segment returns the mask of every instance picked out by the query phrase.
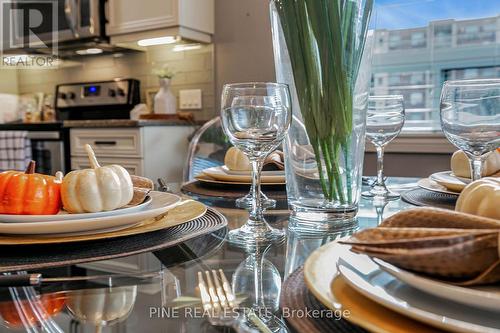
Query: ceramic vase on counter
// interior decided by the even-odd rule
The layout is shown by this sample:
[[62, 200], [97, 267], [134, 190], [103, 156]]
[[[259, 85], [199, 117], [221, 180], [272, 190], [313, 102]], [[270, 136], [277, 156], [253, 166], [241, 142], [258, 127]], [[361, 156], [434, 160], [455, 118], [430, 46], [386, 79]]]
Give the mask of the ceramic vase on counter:
[[176, 104], [177, 104], [175, 95], [171, 91], [171, 78], [160, 78], [159, 81], [160, 85], [160, 89], [154, 98], [154, 114], [168, 114], [172, 115], [176, 114]]
[[303, 223], [304, 227], [325, 231], [353, 221], [357, 212], [360, 195], [364, 151], [366, 115], [370, 79], [372, 38], [367, 38], [369, 17], [373, 4], [372, 0], [271, 0], [270, 5], [277, 82], [288, 84], [291, 92], [293, 120], [284, 144], [288, 203], [292, 209], [292, 218]]

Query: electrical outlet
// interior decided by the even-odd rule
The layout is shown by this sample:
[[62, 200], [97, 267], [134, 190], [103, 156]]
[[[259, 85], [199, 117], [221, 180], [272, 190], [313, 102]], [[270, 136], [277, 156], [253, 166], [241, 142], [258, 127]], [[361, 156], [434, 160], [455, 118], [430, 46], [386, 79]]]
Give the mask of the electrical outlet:
[[202, 90], [200, 89], [191, 89], [187, 90], [179, 90], [180, 109], [183, 110], [197, 110], [202, 109]]

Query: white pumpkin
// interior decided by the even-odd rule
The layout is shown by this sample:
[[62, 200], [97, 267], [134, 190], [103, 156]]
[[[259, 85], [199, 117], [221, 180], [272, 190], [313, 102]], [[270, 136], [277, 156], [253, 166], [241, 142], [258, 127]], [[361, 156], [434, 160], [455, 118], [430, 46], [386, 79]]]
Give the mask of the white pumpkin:
[[248, 158], [242, 151], [235, 147], [230, 147], [226, 153], [224, 160], [226, 167], [231, 170], [238, 171], [251, 171], [251, 164]]
[[120, 286], [111, 288], [89, 289], [78, 290], [69, 292], [66, 306], [70, 313], [77, 321], [95, 325], [97, 327], [108, 326], [126, 319], [130, 314], [136, 302], [137, 290], [137, 285], [131, 286]]
[[[467, 178], [471, 178], [471, 170], [470, 163], [468, 158], [464, 152], [459, 150], [455, 152], [452, 156], [451, 161], [451, 170], [455, 176]], [[482, 175], [483, 177], [490, 176], [500, 171], [500, 151], [495, 150], [487, 155], [484, 161], [483, 166]]]
[[131, 178], [129, 174], [122, 166], [116, 165], [100, 166], [91, 147], [87, 144], [85, 147], [92, 167], [91, 169], [77, 170], [68, 173], [63, 179], [61, 189], [61, 196], [64, 209], [71, 213], [99, 212], [113, 210], [127, 205], [131, 200], [133, 196], [133, 186]]
[[457, 211], [491, 218], [500, 220], [500, 178], [492, 177], [486, 177], [468, 184], [461, 193], [457, 201], [455, 209]]

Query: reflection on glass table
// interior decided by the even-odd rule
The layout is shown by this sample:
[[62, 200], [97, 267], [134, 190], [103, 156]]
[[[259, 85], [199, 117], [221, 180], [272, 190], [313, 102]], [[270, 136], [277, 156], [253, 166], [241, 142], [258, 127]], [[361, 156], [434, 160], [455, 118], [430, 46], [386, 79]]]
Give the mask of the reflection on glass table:
[[[4, 288], [0, 290], [0, 313], [1, 319], [0, 332], [26, 331], [33, 332], [63, 332], [78, 333], [97, 332], [115, 332], [119, 331], [148, 333], [165, 332], [220, 332], [226, 329], [212, 326], [207, 317], [202, 315], [197, 276], [197, 272], [222, 269], [242, 302], [243, 307], [270, 309], [259, 315], [268, 326], [284, 332], [281, 309], [278, 302], [283, 281], [289, 274], [302, 265], [310, 254], [322, 245], [353, 233], [357, 229], [375, 227], [381, 219], [373, 200], [361, 199], [357, 223], [350, 228], [337, 230], [327, 234], [303, 233], [288, 229], [289, 217], [287, 210], [269, 210], [264, 217], [272, 227], [287, 230], [287, 239], [283, 242], [270, 244], [257, 249], [249, 247], [241, 248], [227, 243], [227, 228], [195, 239], [178, 246], [160, 251], [111, 260], [79, 265], [70, 265], [36, 272], [48, 277], [67, 277], [126, 274], [133, 276], [149, 273], [158, 273], [154, 278], [138, 280], [130, 277], [126, 279], [114, 278], [56, 284], [44, 284], [35, 288]], [[247, 222], [248, 212], [242, 209], [228, 207], [219, 210], [228, 218], [228, 229], [235, 229]], [[393, 191], [398, 192], [412, 187], [417, 179], [388, 177], [387, 186]], [[383, 214], [384, 218], [412, 206], [399, 200], [387, 202]], [[36, 313], [27, 309], [33, 309], [27, 299], [33, 299], [37, 302]], [[16, 298], [20, 299], [24, 313], [13, 302]], [[214, 206], [214, 202], [207, 200], [205, 204]]]

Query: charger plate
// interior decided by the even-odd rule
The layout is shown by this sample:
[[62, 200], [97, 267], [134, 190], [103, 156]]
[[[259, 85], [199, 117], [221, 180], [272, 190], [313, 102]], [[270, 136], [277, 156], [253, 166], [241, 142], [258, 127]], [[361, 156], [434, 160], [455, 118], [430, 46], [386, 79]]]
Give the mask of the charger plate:
[[342, 276], [336, 276], [332, 282], [331, 287], [332, 292], [335, 296], [341, 305], [342, 310], [349, 311], [349, 320], [354, 321], [363, 321], [365, 327], [373, 332], [396, 333], [419, 332], [419, 333], [446, 332], [439, 329], [414, 320], [389, 310], [365, 297], [347, 284], [345, 280]]
[[205, 214], [207, 209], [205, 205], [199, 202], [192, 200], [187, 200], [182, 202], [172, 209], [161, 215], [141, 221], [125, 229], [113, 230], [102, 233], [86, 233], [75, 235], [22, 235], [8, 236], [0, 235], [0, 245], [22, 245], [45, 244], [50, 244], [76, 242], [115, 238], [140, 234], [159, 230], [174, 226], [199, 218]]
[[[321, 303], [332, 311], [339, 310], [353, 310], [352, 303], [358, 300], [353, 299], [351, 303], [347, 304], [342, 303], [344, 294], [348, 294], [347, 298], [359, 295], [356, 291], [350, 294], [348, 290], [340, 289], [345, 293], [337, 297], [336, 291], [331, 288], [333, 280], [339, 275], [336, 264], [343, 251], [338, 251], [340, 245], [335, 241], [325, 245], [314, 251], [306, 261], [304, 267], [304, 280], [308, 289]], [[360, 295], [363, 299], [359, 299], [360, 306], [356, 309], [364, 311], [354, 311], [345, 319], [371, 332], [380, 333], [425, 332], [441, 332], [435, 328], [429, 329], [427, 325], [422, 324], [391, 311], [372, 301], [368, 300], [368, 303], [364, 303], [364, 296]], [[364, 305], [370, 305], [370, 307], [363, 309]], [[398, 320], [396, 325], [394, 320]]]
[[213, 233], [227, 226], [227, 220], [223, 215], [214, 209], [208, 207], [206, 212], [203, 216], [187, 222], [155, 231], [127, 236], [68, 243], [10, 246], [0, 246], [0, 272], [27, 270], [36, 272], [41, 269], [85, 263], [124, 257], [142, 253], [158, 251], [178, 245], [202, 235]]
[[[326, 306], [333, 310], [342, 305], [331, 290], [331, 284], [334, 278], [340, 273], [350, 287], [377, 304], [404, 316], [444, 330], [456, 332], [500, 332], [500, 320], [497, 312], [494, 312], [467, 306], [424, 293], [406, 284], [383, 270], [367, 256], [353, 253], [349, 251], [350, 247], [336, 242], [332, 242], [320, 248], [311, 254], [305, 264], [304, 275], [309, 290]], [[391, 332], [389, 331], [377, 330], [377, 325], [364, 321], [364, 317], [352, 317], [347, 319], [371, 331], [378, 332]], [[408, 327], [407, 332], [418, 332]]]

